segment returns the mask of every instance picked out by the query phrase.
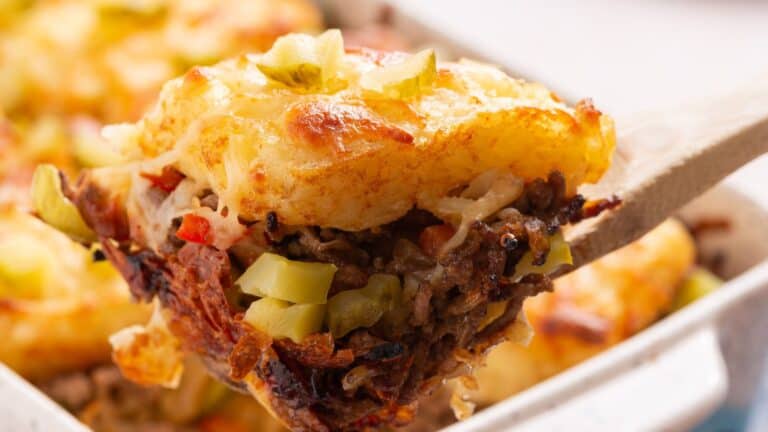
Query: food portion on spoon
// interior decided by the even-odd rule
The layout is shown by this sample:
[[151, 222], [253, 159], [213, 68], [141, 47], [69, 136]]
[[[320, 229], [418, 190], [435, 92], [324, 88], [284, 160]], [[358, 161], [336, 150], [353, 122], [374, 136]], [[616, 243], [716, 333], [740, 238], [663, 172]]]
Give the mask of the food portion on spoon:
[[209, 67], [196, 67], [166, 85], [155, 107], [137, 124], [113, 126], [104, 131], [112, 145], [124, 152], [127, 163], [91, 170], [70, 184], [41, 170], [35, 193], [40, 217], [64, 230], [77, 225], [76, 237], [96, 239], [129, 283], [135, 298], [161, 305], [150, 326], [126, 330], [113, 340], [117, 362], [135, 377], [168, 385], [177, 380], [170, 352], [178, 350], [202, 355], [211, 371], [234, 387], [250, 391], [279, 419], [293, 430], [351, 430], [407, 423], [415, 414], [419, 398], [442, 384], [445, 378], [468, 374], [489, 347], [507, 338], [525, 338], [525, 324], [519, 313], [524, 298], [552, 288], [548, 275], [572, 260], [560, 227], [589, 215], [577, 186], [598, 181], [609, 165], [615, 142], [612, 121], [585, 100], [570, 108], [544, 87], [511, 78], [492, 66], [468, 61], [437, 62], [431, 50], [410, 54], [362, 49], [345, 51], [340, 32], [331, 30], [315, 38], [301, 34], [282, 37], [265, 55], [246, 55]]

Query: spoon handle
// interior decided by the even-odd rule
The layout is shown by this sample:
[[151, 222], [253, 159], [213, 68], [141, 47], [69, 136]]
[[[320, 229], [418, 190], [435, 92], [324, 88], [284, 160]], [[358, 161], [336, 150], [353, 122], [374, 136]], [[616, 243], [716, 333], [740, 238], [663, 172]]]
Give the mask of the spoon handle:
[[[660, 223], [676, 210], [711, 187], [738, 168], [768, 151], [768, 80], [751, 85], [729, 95], [678, 109], [661, 111], [634, 117], [624, 124], [618, 123], [619, 137], [614, 165], [600, 183], [584, 190], [587, 196], [606, 197], [616, 194], [623, 201], [620, 207], [597, 218], [579, 223], [566, 234], [571, 245], [575, 267], [581, 266], [634, 240]], [[726, 210], [728, 203], [723, 203]]]

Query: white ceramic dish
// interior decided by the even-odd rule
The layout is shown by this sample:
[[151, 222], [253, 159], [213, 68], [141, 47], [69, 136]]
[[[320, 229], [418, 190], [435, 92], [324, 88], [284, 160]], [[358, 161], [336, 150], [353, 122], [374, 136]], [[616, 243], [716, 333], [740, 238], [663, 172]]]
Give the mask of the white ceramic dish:
[[[556, 431], [677, 430], [689, 427], [707, 415], [729, 394], [750, 395], [757, 381], [758, 368], [766, 350], [764, 342], [768, 336], [768, 315], [759, 312], [768, 308], [768, 223], [768, 209], [726, 186], [719, 186], [681, 211], [681, 217], [691, 220], [708, 216], [729, 216], [733, 228], [727, 233], [707, 239], [702, 250], [706, 254], [721, 251], [727, 255], [726, 270], [733, 278], [717, 292], [658, 323], [649, 329], [614, 348], [526, 391], [445, 430], [450, 431], [496, 431], [505, 430]], [[66, 412], [12, 372], [0, 365], [0, 431], [46, 431], [79, 432], [87, 429]], [[391, 24], [418, 44], [430, 41], [447, 48], [455, 55], [478, 57], [474, 53], [450, 37], [450, 29], [433, 29], [417, 18], [393, 9]], [[346, 2], [342, 0], [326, 0], [321, 2], [331, 15], [331, 24], [362, 24], [379, 17], [382, 2], [373, 0]]]

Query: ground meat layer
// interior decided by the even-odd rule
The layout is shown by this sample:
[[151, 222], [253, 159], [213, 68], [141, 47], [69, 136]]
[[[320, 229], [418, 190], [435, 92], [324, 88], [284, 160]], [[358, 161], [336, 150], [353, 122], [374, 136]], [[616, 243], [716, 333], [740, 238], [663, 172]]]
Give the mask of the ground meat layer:
[[[474, 221], [463, 244], [444, 254], [423, 241], [426, 229], [442, 226], [442, 222], [427, 212], [415, 209], [399, 220], [375, 230], [354, 233], [317, 227], [283, 227], [275, 215], [249, 226], [249, 235], [227, 251], [192, 243], [173, 245], [169, 254], [161, 258], [148, 250], [135, 250], [127, 245], [105, 241], [105, 252], [123, 273], [137, 298], [147, 300], [157, 297], [171, 314], [170, 327], [186, 349], [205, 357], [211, 370], [234, 387], [243, 389], [242, 380], [252, 372], [266, 384], [275, 412], [295, 430], [358, 430], [383, 424], [402, 425], [413, 419], [418, 399], [439, 386], [444, 378], [468, 372], [465, 364], [504, 338], [505, 329], [515, 320], [525, 298], [552, 288], [547, 276], [529, 275], [517, 281], [510, 277], [524, 252], [532, 251], [535, 263], [544, 263], [549, 249], [549, 238], [563, 224], [581, 217], [582, 197], [566, 198], [563, 177], [556, 173], [545, 180], [532, 181], [518, 200], [485, 221]], [[293, 259], [334, 263], [338, 268], [330, 293], [362, 287], [373, 272], [399, 275], [404, 287], [404, 305], [385, 316], [371, 328], [359, 329], [335, 340], [329, 333], [312, 335], [299, 344], [286, 340], [274, 340], [243, 323], [241, 314], [255, 298], [242, 294], [233, 284], [233, 275], [242, 271], [266, 250]], [[485, 323], [489, 303], [506, 301], [506, 308], [493, 322]], [[87, 207], [80, 206], [88, 221]], [[111, 226], [108, 232], [120, 231]]]
[[102, 366], [92, 370], [75, 372], [61, 375], [38, 385], [40, 389], [94, 430], [98, 431], [129, 432], [139, 430], [153, 432], [192, 432], [198, 429], [191, 424], [199, 412], [195, 411], [191, 412], [189, 408], [176, 409], [174, 415], [169, 414], [170, 408], [161, 388], [144, 387], [130, 382], [122, 377], [118, 368], [114, 366]]

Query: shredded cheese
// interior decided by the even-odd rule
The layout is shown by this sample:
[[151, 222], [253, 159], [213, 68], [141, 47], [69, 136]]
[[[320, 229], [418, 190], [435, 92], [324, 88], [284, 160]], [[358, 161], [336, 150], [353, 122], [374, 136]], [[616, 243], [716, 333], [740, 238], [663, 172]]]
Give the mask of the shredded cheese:
[[523, 191], [524, 184], [521, 179], [508, 172], [501, 172], [497, 170], [492, 170], [479, 175], [463, 192], [460, 197], [446, 197], [431, 201], [427, 199], [421, 206], [444, 220], [458, 225], [456, 232], [445, 244], [441, 251], [442, 255], [463, 243], [469, 230], [470, 225], [475, 221], [485, 219], [516, 200]]

